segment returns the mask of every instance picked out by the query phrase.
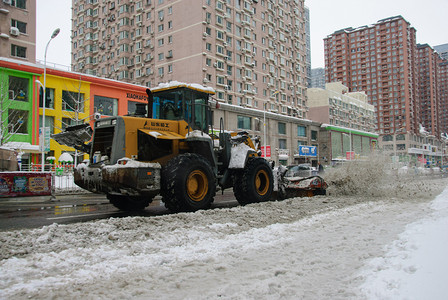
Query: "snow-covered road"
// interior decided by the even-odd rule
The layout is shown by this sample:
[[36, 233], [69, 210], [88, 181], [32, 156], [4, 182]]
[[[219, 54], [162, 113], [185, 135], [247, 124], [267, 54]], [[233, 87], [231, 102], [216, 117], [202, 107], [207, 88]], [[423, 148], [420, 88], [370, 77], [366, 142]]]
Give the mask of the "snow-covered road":
[[[419, 272], [422, 267], [416, 262], [403, 262], [397, 272], [399, 253], [397, 247], [408, 254], [421, 248], [418, 242], [406, 243], [416, 234], [422, 234], [424, 220], [434, 220], [434, 226], [445, 226], [438, 222], [448, 215], [448, 189], [436, 199], [436, 205], [431, 202], [448, 185], [445, 178], [410, 182], [405, 190], [395, 185], [383, 195], [368, 196], [364, 193], [348, 196], [335, 193], [327, 197], [301, 198], [237, 207], [147, 218], [143, 217], [118, 218], [78, 224], [46, 226], [40, 229], [0, 232], [0, 295], [1, 299], [50, 298], [118, 299], [129, 298], [156, 299], [359, 299], [367, 298], [380, 299], [401, 295], [402, 279]], [[397, 273], [384, 274], [379, 271], [387, 270], [391, 265]], [[378, 289], [386, 291], [379, 295]]]

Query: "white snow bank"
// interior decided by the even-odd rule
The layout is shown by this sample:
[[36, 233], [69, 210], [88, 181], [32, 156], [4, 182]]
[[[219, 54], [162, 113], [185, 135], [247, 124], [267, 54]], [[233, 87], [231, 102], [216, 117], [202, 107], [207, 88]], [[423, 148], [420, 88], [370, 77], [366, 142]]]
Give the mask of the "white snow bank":
[[447, 299], [448, 291], [447, 279], [448, 265], [448, 188], [433, 201], [431, 206], [434, 210], [430, 215], [407, 226], [406, 231], [401, 234], [398, 239], [386, 247], [387, 252], [385, 256], [376, 258], [371, 261], [368, 269], [363, 273], [367, 280], [360, 288], [369, 299], [427, 299], [438, 300]]

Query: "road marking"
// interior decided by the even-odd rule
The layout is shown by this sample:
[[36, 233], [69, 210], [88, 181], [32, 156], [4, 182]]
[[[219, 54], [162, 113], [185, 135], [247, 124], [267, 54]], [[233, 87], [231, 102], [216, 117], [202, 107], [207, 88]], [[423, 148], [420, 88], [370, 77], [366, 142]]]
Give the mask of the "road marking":
[[48, 220], [54, 220], [70, 218], [78, 218], [82, 217], [97, 216], [105, 215], [109, 215], [113, 214], [111, 212], [107, 212], [107, 213], [88, 214], [81, 215], [69, 216], [65, 216], [57, 217], [45, 218]]

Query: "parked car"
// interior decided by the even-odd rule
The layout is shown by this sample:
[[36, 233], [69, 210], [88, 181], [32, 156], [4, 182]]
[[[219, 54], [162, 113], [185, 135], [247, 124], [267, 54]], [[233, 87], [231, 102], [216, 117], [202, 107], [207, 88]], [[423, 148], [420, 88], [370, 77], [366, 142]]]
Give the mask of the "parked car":
[[287, 166], [288, 170], [285, 175], [285, 177], [308, 177], [317, 175], [317, 170], [316, 168], [311, 166], [311, 164], [307, 163], [302, 163], [304, 164], [293, 165]]

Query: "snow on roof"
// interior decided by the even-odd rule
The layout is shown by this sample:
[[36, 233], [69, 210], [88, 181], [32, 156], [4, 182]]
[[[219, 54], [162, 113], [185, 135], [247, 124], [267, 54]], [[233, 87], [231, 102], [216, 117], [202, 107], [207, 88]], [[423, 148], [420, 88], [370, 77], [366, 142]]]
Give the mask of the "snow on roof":
[[205, 87], [200, 84], [194, 83], [190, 84], [182, 82], [176, 81], [171, 81], [167, 83], [161, 83], [157, 86], [151, 89], [153, 92], [165, 89], [170, 89], [178, 87], [186, 87], [205, 92], [210, 93], [215, 93], [215, 90], [211, 87]]
[[330, 127], [336, 128], [344, 130], [348, 130], [354, 133], [360, 133], [374, 135], [378, 135], [379, 137], [379, 134], [375, 132], [369, 132], [361, 130], [355, 129], [352, 128], [352, 129], [346, 127], [333, 125], [328, 124], [324, 123], [321, 126], [321, 128], [325, 128]]
[[9, 149], [26, 150], [35, 151], [39, 151], [39, 145], [33, 145], [27, 142], [9, 142], [5, 144], [2, 146]]

